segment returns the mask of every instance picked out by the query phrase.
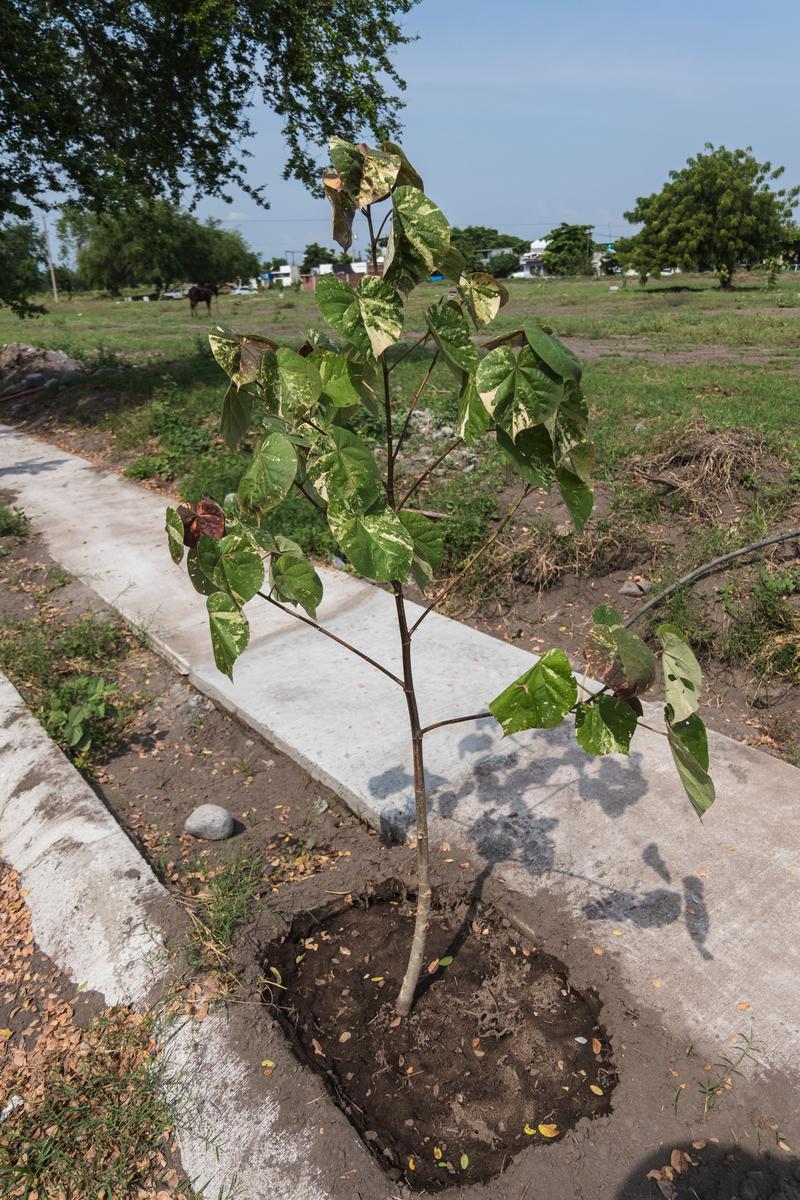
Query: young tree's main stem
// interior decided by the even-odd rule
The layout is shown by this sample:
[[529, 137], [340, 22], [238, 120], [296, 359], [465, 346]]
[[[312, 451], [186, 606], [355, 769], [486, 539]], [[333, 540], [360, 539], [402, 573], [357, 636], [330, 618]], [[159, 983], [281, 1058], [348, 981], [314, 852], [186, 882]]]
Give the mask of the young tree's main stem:
[[395, 1007], [399, 1016], [409, 1014], [424, 960], [426, 936], [430, 920], [431, 902], [430, 864], [427, 801], [423, 752], [423, 734], [420, 722], [413, 678], [411, 641], [405, 609], [402, 583], [395, 581], [393, 585], [401, 641], [404, 690], [407, 706], [412, 743], [416, 830], [417, 874], [417, 898], [414, 931], [406, 970]]

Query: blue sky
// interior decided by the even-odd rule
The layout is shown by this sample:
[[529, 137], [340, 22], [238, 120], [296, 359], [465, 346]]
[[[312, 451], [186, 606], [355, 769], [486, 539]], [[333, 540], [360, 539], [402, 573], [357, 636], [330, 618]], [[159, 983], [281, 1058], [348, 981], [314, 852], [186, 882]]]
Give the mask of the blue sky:
[[[454, 224], [485, 224], [527, 238], [539, 237], [560, 220], [593, 223], [600, 234], [624, 232], [623, 213], [638, 196], [653, 191], [707, 141], [735, 146], [752, 145], [758, 158], [786, 166], [787, 182], [800, 183], [800, 146], [797, 135], [800, 6], [796, 0], [769, 0], [758, 5], [737, 0], [673, 0], [669, 4], [610, 0], [604, 5], [583, 0], [558, 0], [547, 5], [516, 0], [492, 4], [482, 0], [422, 0], [405, 20], [406, 31], [419, 39], [396, 52], [396, 64], [408, 84], [402, 143], [425, 180], [426, 190]], [[279, 124], [270, 113], [257, 110], [249, 173], [254, 183], [266, 183], [271, 206], [265, 213], [240, 193], [229, 207], [217, 200], [203, 202], [198, 210], [240, 229], [252, 246], [267, 257], [301, 250], [311, 239], [330, 245], [328, 206], [297, 184], [281, 181], [283, 154]]]

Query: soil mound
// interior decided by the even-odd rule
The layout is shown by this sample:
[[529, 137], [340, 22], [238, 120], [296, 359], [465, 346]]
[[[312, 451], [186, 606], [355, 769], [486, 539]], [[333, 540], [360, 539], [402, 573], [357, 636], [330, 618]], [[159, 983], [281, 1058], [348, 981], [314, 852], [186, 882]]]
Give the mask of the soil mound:
[[43, 387], [49, 384], [68, 382], [84, 373], [82, 364], [62, 351], [44, 349], [25, 343], [10, 343], [0, 347], [0, 395], [7, 395], [21, 391]]

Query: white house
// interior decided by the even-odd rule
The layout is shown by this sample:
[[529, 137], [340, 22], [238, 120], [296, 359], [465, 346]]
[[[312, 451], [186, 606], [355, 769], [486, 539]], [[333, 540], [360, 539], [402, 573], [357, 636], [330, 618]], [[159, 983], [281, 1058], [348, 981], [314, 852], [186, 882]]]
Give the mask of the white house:
[[530, 243], [530, 250], [520, 255], [520, 270], [513, 274], [512, 278], [529, 278], [544, 275], [543, 257], [549, 243], [544, 239], [536, 239]]

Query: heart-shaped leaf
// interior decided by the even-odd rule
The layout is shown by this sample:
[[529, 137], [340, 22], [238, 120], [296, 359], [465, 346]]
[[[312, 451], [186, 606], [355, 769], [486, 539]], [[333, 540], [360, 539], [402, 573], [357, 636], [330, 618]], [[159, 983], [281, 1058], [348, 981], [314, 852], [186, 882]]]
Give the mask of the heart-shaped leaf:
[[406, 293], [425, 280], [441, 262], [450, 244], [450, 229], [446, 219], [439, 208], [417, 187], [403, 186], [396, 189], [393, 195], [392, 227], [385, 260], [384, 278], [402, 292]]
[[551, 649], [528, 671], [522, 675], [489, 704], [489, 708], [507, 735], [531, 728], [549, 728], [558, 725], [577, 700], [577, 685], [566, 654], [561, 649]]
[[334, 537], [358, 572], [370, 579], [388, 581], [394, 579], [405, 581], [408, 577], [414, 553], [413, 541], [395, 512], [387, 508], [363, 514], [355, 514], [340, 504], [330, 502], [327, 515], [329, 526]]
[[217, 668], [231, 679], [234, 663], [247, 646], [249, 638], [249, 625], [241, 611], [229, 595], [223, 592], [215, 592], [207, 598], [207, 609], [209, 617], [212, 647]]

